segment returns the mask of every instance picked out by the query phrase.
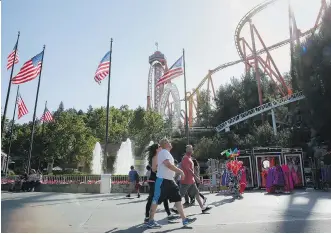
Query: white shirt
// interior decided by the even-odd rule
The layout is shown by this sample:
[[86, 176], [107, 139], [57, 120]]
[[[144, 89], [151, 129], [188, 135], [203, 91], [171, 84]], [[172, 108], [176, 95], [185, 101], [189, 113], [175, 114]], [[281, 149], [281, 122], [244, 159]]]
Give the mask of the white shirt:
[[158, 166], [157, 167], [157, 177], [169, 180], [174, 180], [175, 174], [175, 172], [171, 170], [163, 163], [165, 160], [169, 160], [170, 162], [170, 163], [174, 164], [174, 159], [170, 152], [164, 149], [163, 149], [158, 153], [157, 162]]

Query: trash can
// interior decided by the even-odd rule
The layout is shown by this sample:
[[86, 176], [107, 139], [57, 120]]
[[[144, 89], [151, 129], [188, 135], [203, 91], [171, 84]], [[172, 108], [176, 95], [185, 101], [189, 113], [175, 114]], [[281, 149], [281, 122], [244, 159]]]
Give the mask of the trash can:
[[111, 192], [111, 174], [103, 174], [101, 175], [100, 192], [102, 194], [107, 194]]

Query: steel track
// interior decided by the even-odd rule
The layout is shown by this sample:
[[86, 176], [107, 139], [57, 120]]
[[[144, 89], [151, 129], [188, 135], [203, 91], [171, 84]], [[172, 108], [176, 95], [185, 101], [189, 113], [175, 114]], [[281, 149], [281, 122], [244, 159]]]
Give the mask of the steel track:
[[[280, 0], [268, 0], [256, 6], [247, 13], [246, 14], [239, 22], [236, 28], [235, 33], [235, 43], [237, 51], [239, 55], [242, 60], [245, 60], [245, 58], [239, 43], [240, 43], [240, 35], [241, 31], [245, 24], [249, 22], [253, 16], [260, 12], [266, 8], [270, 5]], [[261, 53], [264, 53], [265, 51], [266, 50], [261, 50]], [[284, 43], [282, 46], [285, 45]]]
[[271, 110], [280, 106], [286, 105], [290, 103], [298, 101], [304, 99], [305, 97], [301, 91], [290, 96], [286, 96], [279, 99], [274, 100], [270, 102], [254, 108], [245, 112], [242, 113], [222, 123], [216, 127], [216, 132], [220, 132], [227, 129], [231, 126], [258, 115]]
[[[204, 84], [209, 77], [213, 74], [228, 67], [238, 64], [242, 62], [245, 62], [246, 59], [252, 58], [252, 54], [248, 55], [245, 60], [245, 58], [243, 52], [240, 46], [240, 34], [242, 29], [247, 22], [254, 16], [266, 8], [270, 5], [280, 0], [268, 0], [256, 6], [247, 13], [246, 14], [239, 22], [236, 28], [234, 38], [237, 51], [241, 59], [234, 61], [229, 62], [222, 64], [215, 68], [209, 71], [209, 72], [203, 79], [199, 84], [196, 89], [194, 89], [189, 97], [190, 98], [197, 93], [195, 92], [200, 89]], [[268, 51], [271, 51], [277, 49], [290, 43], [290, 39], [287, 39], [282, 41], [268, 47], [267, 48]], [[317, 28], [312, 28], [301, 34], [300, 37], [303, 37], [313, 32]], [[264, 48], [257, 51], [257, 56], [266, 52]]]

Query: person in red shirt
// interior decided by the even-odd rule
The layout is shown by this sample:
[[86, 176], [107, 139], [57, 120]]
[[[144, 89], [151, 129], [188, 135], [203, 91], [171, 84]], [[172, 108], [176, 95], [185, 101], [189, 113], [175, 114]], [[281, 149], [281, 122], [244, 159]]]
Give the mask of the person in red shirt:
[[211, 207], [204, 207], [204, 205], [200, 198], [199, 193], [199, 191], [197, 187], [196, 182], [198, 183], [200, 182], [198, 177], [194, 174], [194, 164], [192, 160], [193, 149], [193, 145], [187, 145], [186, 148], [186, 153], [183, 157], [182, 161], [181, 162], [181, 167], [183, 171], [185, 176], [184, 177], [181, 181], [180, 192], [182, 197], [183, 197], [188, 193], [191, 197], [195, 197], [199, 204], [201, 209], [202, 209], [202, 213], [204, 213], [211, 209]]

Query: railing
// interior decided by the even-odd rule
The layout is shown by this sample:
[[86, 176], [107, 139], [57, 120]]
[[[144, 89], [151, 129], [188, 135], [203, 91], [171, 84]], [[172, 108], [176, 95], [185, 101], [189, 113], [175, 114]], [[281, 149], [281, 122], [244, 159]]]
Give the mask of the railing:
[[[85, 184], [92, 183], [96, 183], [100, 182], [101, 178], [101, 175], [43, 175], [41, 181], [42, 183], [49, 184], [77, 184], [81, 183]], [[111, 177], [112, 183], [124, 183], [128, 182], [128, 176], [126, 175], [112, 175]], [[2, 184], [9, 183], [13, 183], [18, 176], [16, 175], [17, 176], [12, 176], [2, 177]], [[140, 178], [140, 182], [146, 181], [146, 177], [142, 176]]]
[[91, 183], [95, 183], [101, 180], [101, 176], [99, 175], [46, 175], [42, 176], [42, 183], [48, 184], [61, 183], [65, 184], [70, 183], [70, 184], [75, 183], [85, 183], [83, 184]]
[[[42, 178], [42, 183], [49, 184], [77, 184], [81, 183], [85, 184], [92, 183], [96, 183], [100, 182], [102, 176], [98, 175], [43, 175]], [[111, 177], [112, 183], [127, 183], [128, 181], [128, 176], [126, 175], [112, 175]], [[8, 176], [2, 178], [2, 184], [9, 183], [13, 183], [17, 177], [18, 176]], [[208, 185], [212, 184], [210, 179], [205, 179], [202, 177], [200, 178], [201, 184]], [[140, 177], [140, 182], [144, 182], [146, 179], [145, 175]], [[216, 183], [219, 183], [218, 179]]]

